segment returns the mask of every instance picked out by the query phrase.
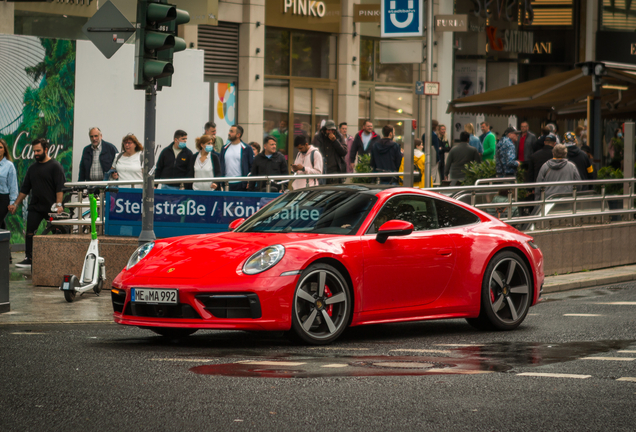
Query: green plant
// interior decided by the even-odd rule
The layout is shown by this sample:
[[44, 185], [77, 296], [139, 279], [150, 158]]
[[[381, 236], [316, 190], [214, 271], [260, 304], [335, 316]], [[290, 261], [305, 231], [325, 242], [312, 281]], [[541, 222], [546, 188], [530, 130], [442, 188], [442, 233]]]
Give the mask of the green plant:
[[[357, 173], [371, 173], [372, 169], [370, 165], [370, 154], [360, 156], [358, 163], [356, 166], [355, 171]], [[363, 178], [359, 177], [353, 178], [353, 183], [375, 183], [375, 178], [371, 177], [365, 177]]]
[[471, 162], [465, 165], [463, 171], [465, 178], [461, 185], [467, 186], [474, 185], [478, 179], [492, 178], [496, 178], [496, 171], [495, 164], [494, 160], [487, 160], [480, 163], [476, 162]]
[[[599, 170], [597, 178], [600, 180], [603, 179], [620, 179], [624, 178], [623, 173], [620, 169], [607, 166]], [[610, 184], [606, 185], [605, 189], [606, 195], [618, 195], [622, 194], [623, 190], [622, 184]], [[600, 194], [601, 190], [601, 186], [595, 186], [595, 191]]]

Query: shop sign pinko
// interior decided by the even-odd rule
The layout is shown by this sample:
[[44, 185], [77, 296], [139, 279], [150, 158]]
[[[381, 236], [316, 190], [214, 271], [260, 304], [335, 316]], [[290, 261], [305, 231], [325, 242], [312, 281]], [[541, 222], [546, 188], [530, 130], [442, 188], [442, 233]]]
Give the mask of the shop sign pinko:
[[287, 13], [290, 12], [295, 15], [313, 16], [322, 18], [326, 12], [326, 6], [323, 1], [307, 0], [284, 0], [284, 8], [283, 13]]

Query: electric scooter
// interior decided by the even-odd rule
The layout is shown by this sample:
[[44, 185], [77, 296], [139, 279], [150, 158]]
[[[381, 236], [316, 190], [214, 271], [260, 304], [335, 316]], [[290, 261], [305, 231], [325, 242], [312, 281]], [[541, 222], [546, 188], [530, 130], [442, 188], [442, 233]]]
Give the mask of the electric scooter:
[[[97, 212], [97, 199], [94, 197], [101, 192], [96, 188], [89, 191], [90, 214], [91, 218], [91, 239], [84, 263], [81, 275], [79, 279], [74, 275], [64, 275], [60, 290], [64, 291], [64, 296], [67, 302], [73, 302], [77, 294], [83, 295], [83, 293], [92, 290], [98, 296], [102, 289], [106, 276], [106, 271], [104, 258], [99, 255], [99, 242], [97, 236], [96, 226]], [[109, 191], [116, 192], [115, 188], [110, 188]]]

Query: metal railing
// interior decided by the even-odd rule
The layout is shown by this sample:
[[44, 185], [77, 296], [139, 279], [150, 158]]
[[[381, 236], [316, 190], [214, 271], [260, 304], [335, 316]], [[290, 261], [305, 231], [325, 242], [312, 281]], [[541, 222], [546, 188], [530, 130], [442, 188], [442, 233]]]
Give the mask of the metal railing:
[[[470, 196], [469, 204], [484, 211], [505, 207], [508, 217], [500, 218], [508, 224], [517, 225], [542, 223], [555, 220], [589, 217], [601, 217], [601, 221], [610, 220], [609, 216], [627, 216], [636, 214], [634, 206], [636, 178], [557, 182], [527, 183], [512, 183], [515, 178], [501, 178], [497, 179], [480, 179], [480, 182], [492, 184], [478, 184], [471, 186], [440, 187], [424, 189], [455, 197], [461, 194]], [[230, 182], [266, 182], [266, 192], [271, 192], [271, 181], [278, 181], [304, 179], [334, 179], [396, 177], [403, 176], [402, 172], [385, 173], [310, 174], [296, 175], [229, 177], [162, 179], [155, 180], [156, 185], [204, 182], [226, 183]], [[72, 182], [64, 184], [68, 187], [120, 185], [140, 185], [144, 182], [140, 180], [122, 181]], [[503, 189], [508, 189], [507, 202], [487, 203], [476, 203], [477, 194], [497, 193]], [[571, 197], [554, 198], [545, 194], [545, 189], [552, 186], [573, 186], [573, 191]], [[517, 198], [521, 189], [538, 189], [540, 193], [540, 199], [533, 201], [519, 201]], [[555, 204], [572, 204], [570, 213], [549, 214], [547, 207]], [[606, 195], [607, 185], [621, 184], [628, 192], [618, 195]], [[598, 211], [577, 211], [577, 204], [599, 202]], [[534, 207], [536, 215], [524, 216], [514, 216], [514, 209], [519, 209], [525, 207]], [[578, 189], [585, 187], [600, 187], [600, 194], [579, 196]], [[623, 201], [622, 209], [610, 209], [609, 201]]]

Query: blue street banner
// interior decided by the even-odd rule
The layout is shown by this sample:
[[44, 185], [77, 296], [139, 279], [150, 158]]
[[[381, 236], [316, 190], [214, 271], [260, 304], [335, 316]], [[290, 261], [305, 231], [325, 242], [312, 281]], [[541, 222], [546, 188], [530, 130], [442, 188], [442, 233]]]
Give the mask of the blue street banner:
[[[279, 193], [233, 192], [216, 192], [181, 190], [165, 190], [157, 189], [155, 193], [154, 218], [154, 234], [159, 238], [228, 231], [228, 224], [237, 219], [249, 217], [272, 200], [279, 196]], [[106, 195], [105, 234], [111, 236], [139, 236], [141, 228], [142, 189], [120, 188], [118, 193], [110, 193]]]
[[381, 37], [402, 37], [423, 36], [423, 6], [424, 0], [381, 0]]

